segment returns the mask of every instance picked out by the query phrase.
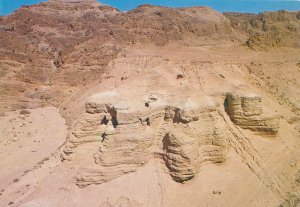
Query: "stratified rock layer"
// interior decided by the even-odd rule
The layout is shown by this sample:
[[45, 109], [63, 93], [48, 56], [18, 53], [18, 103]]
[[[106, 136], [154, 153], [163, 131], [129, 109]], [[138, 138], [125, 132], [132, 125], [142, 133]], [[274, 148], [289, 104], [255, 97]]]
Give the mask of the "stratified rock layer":
[[236, 124], [245, 129], [249, 129], [253, 131], [257, 131], [273, 135], [277, 134], [279, 127], [280, 118], [276, 115], [267, 115], [263, 114], [262, 105], [262, 98], [256, 95], [251, 94], [245, 95], [229, 94], [226, 96], [225, 105], [226, 111], [229, 115], [232, 121]]
[[151, 159], [157, 157], [165, 161], [168, 168], [173, 179], [178, 182], [184, 182], [194, 177], [203, 165], [210, 163], [220, 163], [225, 161], [228, 144], [227, 139], [230, 135], [222, 118], [217, 111], [217, 106], [213, 106], [188, 108], [181, 106], [158, 105], [151, 108], [144, 106], [144, 109], [136, 110], [123, 104], [99, 103], [93, 101], [86, 103], [86, 113], [75, 125], [68, 147], [65, 148], [65, 154], [64, 158], [70, 160], [76, 160], [81, 147], [87, 143], [96, 142], [100, 145], [94, 144], [93, 152], [86, 153], [84, 159], [94, 160], [94, 164], [87, 167], [83, 167], [76, 179], [78, 186], [84, 187], [90, 184], [99, 184], [109, 181], [127, 173], [133, 172], [145, 164]]
[[[99, 4], [96, 0], [50, 0], [33, 6], [25, 6], [9, 16], [0, 18], [0, 115], [4, 127], [2, 131], [8, 137], [0, 142], [9, 144], [7, 150], [3, 151], [1, 159], [4, 167], [1, 178], [0, 206], [172, 206], [176, 207], [201, 205], [218, 206], [278, 206], [287, 198], [300, 195], [298, 172], [300, 168], [299, 139], [300, 90], [299, 55], [299, 12], [275, 12], [256, 15], [246, 14], [221, 14], [204, 7], [182, 8], [167, 8], [148, 5], [141, 6], [131, 11], [123, 12], [111, 7]], [[28, 119], [25, 110], [15, 114], [16, 119], [5, 118], [3, 112], [11, 110], [49, 106], [58, 106], [70, 130], [62, 158], [67, 161], [59, 162], [60, 150], [54, 142], [60, 140], [63, 144], [65, 134], [51, 144], [51, 148], [40, 144], [50, 143], [46, 137], [57, 137], [60, 133], [59, 127], [51, 131], [48, 122], [39, 127]], [[264, 95], [268, 101], [263, 107], [260, 97], [239, 95], [231, 100], [234, 106], [229, 116], [224, 109], [224, 94], [233, 91], [255, 91]], [[265, 116], [267, 104], [270, 110], [280, 113], [282, 127], [275, 139], [264, 139], [265, 133], [274, 135], [278, 128], [276, 116]], [[104, 184], [79, 190], [73, 181], [81, 188], [91, 184]], [[38, 114], [40, 121], [52, 114]], [[241, 45], [257, 50], [273, 50], [257, 53]], [[92, 93], [96, 99], [87, 100]], [[17, 158], [21, 165], [11, 161]], [[295, 207], [295, 202], [286, 202]], [[284, 46], [280, 51], [275, 49]], [[174, 182], [188, 183], [183, 185]]]
[[211, 111], [204, 111], [200, 113], [198, 119], [188, 124], [188, 126], [181, 124], [174, 125], [164, 138], [164, 146], [165, 152], [164, 157], [167, 166], [170, 170], [170, 174], [175, 181], [183, 182], [192, 178], [196, 175], [202, 166], [207, 163], [221, 163], [225, 161], [226, 157], [227, 141], [226, 134], [228, 138], [228, 132], [225, 125], [216, 110]]

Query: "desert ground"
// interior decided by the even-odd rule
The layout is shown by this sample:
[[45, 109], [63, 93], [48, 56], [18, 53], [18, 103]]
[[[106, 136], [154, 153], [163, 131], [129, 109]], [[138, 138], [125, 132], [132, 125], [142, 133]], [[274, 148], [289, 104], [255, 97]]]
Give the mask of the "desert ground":
[[199, 207], [300, 207], [300, 13], [283, 11], [258, 14], [219, 13], [207, 7], [173, 8], [143, 5], [126, 13], [92, 0], [51, 0], [32, 6], [25, 6], [8, 16], [0, 17], [0, 206], [43, 207], [61, 206], [134, 207], [180, 207], [184, 206]]

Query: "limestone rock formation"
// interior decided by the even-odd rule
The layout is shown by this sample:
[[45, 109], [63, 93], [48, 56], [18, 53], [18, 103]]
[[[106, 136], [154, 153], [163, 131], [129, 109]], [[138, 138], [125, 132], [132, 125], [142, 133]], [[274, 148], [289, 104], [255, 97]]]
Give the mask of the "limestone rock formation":
[[262, 98], [254, 94], [249, 94], [239, 95], [231, 93], [233, 94], [227, 94], [226, 99], [224, 104], [226, 111], [229, 115], [232, 121], [236, 124], [245, 129], [249, 129], [255, 131], [257, 131], [272, 135], [276, 135], [279, 129], [280, 116], [276, 115], [272, 115], [264, 114], [262, 110]]
[[[149, 5], [142, 5], [130, 11], [123, 12], [94, 0], [51, 0], [39, 4], [22, 7], [9, 16], [0, 16], [0, 158], [2, 170], [0, 170], [0, 206], [143, 206], [147, 207], [160, 206], [226, 206], [296, 206], [300, 198], [299, 177], [300, 168], [299, 137], [300, 127], [299, 12], [287, 12], [283, 11], [259, 14], [219, 13], [207, 7], [173, 8]], [[261, 95], [248, 94], [254, 92]]]
[[72, 137], [69, 141], [69, 145], [64, 150], [65, 154], [64, 159], [71, 161], [76, 157], [77, 149], [88, 142], [98, 142], [98, 149], [96, 148], [91, 159], [94, 159], [95, 163], [94, 167], [84, 169], [77, 177], [77, 183], [79, 187], [84, 187], [90, 184], [99, 184], [109, 181], [127, 173], [133, 172], [147, 163], [153, 158], [158, 157], [165, 161], [166, 165], [169, 169], [172, 177], [175, 181], [183, 182], [193, 178], [199, 171], [202, 166], [209, 163], [221, 163], [225, 161], [228, 147], [228, 138], [230, 134], [226, 126], [224, 121], [217, 111], [217, 106], [211, 106], [203, 108], [188, 108], [177, 106], [160, 105], [151, 107], [144, 106], [144, 108], [137, 110], [129, 106], [124, 105], [91, 101], [86, 103], [86, 114], [80, 118], [74, 126]]
[[202, 166], [208, 163], [223, 163], [226, 159], [226, 154], [228, 146], [228, 136], [230, 136], [229, 132], [224, 122], [218, 114], [216, 110], [211, 111], [204, 111], [200, 113], [198, 119], [188, 124], [188, 126], [181, 124], [174, 125], [163, 139], [165, 152], [164, 157], [167, 166], [170, 170], [171, 175], [175, 181], [182, 182], [189, 180], [197, 174]]

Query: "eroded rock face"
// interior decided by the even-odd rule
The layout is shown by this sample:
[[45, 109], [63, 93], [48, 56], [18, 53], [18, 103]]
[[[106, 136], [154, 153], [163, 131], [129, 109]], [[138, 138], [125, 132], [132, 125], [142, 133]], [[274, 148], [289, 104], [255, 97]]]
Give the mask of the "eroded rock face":
[[[250, 35], [249, 39], [245, 43], [244, 45], [252, 49], [257, 50], [267, 50], [271, 48], [292, 45], [295, 47], [299, 47], [299, 35], [296, 31], [298, 27], [299, 21], [299, 11], [292, 12], [290, 13], [286, 11], [282, 10], [283, 11], [269, 12], [261, 13], [257, 15], [251, 14], [234, 13], [226, 12], [223, 14], [228, 18], [229, 18], [234, 29], [245, 32], [247, 31], [247, 35]], [[289, 26], [287, 28], [286, 26], [287, 21]]]
[[183, 182], [192, 179], [198, 172], [202, 166], [208, 163], [220, 163], [225, 161], [228, 144], [227, 138], [230, 134], [222, 118], [217, 111], [217, 106], [212, 106], [205, 108], [198, 108], [188, 109], [183, 107], [177, 106], [162, 105], [154, 107], [146, 107], [142, 110], [136, 110], [130, 107], [119, 104], [87, 102], [86, 107], [86, 112], [82, 118], [74, 125], [74, 129], [69, 144], [65, 149], [64, 159], [72, 161], [77, 159], [80, 152], [80, 148], [88, 143], [94, 144], [93, 151], [84, 154], [85, 159], [95, 160], [93, 164], [83, 168], [76, 178], [77, 186], [84, 187], [91, 184], [100, 184], [116, 178], [124, 174], [130, 173], [135, 171], [147, 163], [153, 158], [159, 158], [163, 160], [168, 168], [173, 179], [178, 182]]
[[165, 163], [165, 169], [176, 182], [183, 183], [195, 177], [204, 165], [211, 163], [223, 163], [226, 159], [229, 140], [234, 141], [237, 136], [230, 120], [240, 127], [270, 135], [275, 135], [279, 128], [279, 116], [267, 116], [263, 113], [262, 98], [256, 95], [249, 95], [227, 94], [225, 101], [225, 110], [229, 116], [224, 114], [224, 106], [220, 105], [221, 99], [205, 96], [200, 96], [181, 98], [174, 102], [170, 101], [167, 96], [159, 95], [151, 95], [147, 98], [132, 98], [125, 96], [119, 91], [106, 91], [92, 96], [85, 104], [85, 112], [75, 123], [68, 143], [64, 150], [63, 159], [68, 160], [78, 167], [76, 179], [76, 184], [80, 187], [85, 187], [91, 184], [101, 184], [117, 178], [125, 174], [132, 173], [144, 166], [152, 159], [159, 159]]
[[163, 139], [165, 152], [164, 155], [164, 159], [168, 168], [170, 169], [170, 173], [173, 179], [178, 182], [183, 182], [189, 180], [195, 176], [200, 169], [202, 165], [209, 163], [220, 163], [225, 162], [228, 143], [226, 137], [229, 134], [223, 121], [216, 111], [203, 111], [199, 116], [197, 120], [192, 122], [187, 125], [183, 124], [179, 124], [172, 126], [170, 130]]
[[263, 113], [262, 106], [262, 98], [259, 96], [251, 94], [245, 95], [227, 94], [225, 102], [225, 108], [232, 121], [236, 124], [245, 129], [249, 129], [253, 131], [257, 131], [268, 134], [272, 135], [276, 135], [279, 129], [279, 124], [280, 118], [276, 115], [268, 115]]

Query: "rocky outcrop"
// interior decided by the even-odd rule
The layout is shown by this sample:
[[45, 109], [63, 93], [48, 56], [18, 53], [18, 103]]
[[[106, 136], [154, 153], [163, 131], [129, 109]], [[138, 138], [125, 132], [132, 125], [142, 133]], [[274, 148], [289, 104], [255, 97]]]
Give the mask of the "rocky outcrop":
[[133, 172], [148, 163], [150, 159], [157, 158], [164, 160], [172, 178], [178, 182], [182, 182], [192, 179], [199, 171], [202, 166], [208, 163], [221, 163], [225, 161], [228, 144], [227, 139], [230, 135], [222, 118], [218, 113], [216, 106], [203, 108], [186, 108], [183, 106], [174, 106], [162, 105], [150, 107], [144, 106], [143, 110], [137, 110], [129, 106], [123, 104], [99, 103], [93, 101], [86, 103], [86, 112], [84, 116], [75, 123], [72, 135], [67, 146], [64, 150], [63, 158], [72, 162], [80, 157], [81, 148], [89, 143], [93, 143], [93, 146], [98, 146], [91, 151], [87, 152], [80, 159], [86, 159], [93, 160], [92, 165], [84, 166], [76, 178], [76, 182], [79, 187], [84, 187], [91, 184], [100, 184], [109, 181], [125, 174]]
[[233, 94], [227, 94], [226, 99], [224, 105], [225, 105], [225, 109], [228, 114], [233, 122], [241, 127], [245, 129], [249, 129], [253, 131], [256, 131], [272, 135], [276, 135], [279, 129], [280, 116], [276, 115], [267, 115], [263, 113], [262, 106], [262, 98], [254, 94], [248, 94], [240, 95], [231, 93]]
[[272, 48], [288, 46], [299, 47], [299, 32], [297, 32], [299, 27], [299, 11], [289, 12], [282, 10], [281, 11], [271, 12], [267, 12], [261, 13], [257, 15], [253, 14], [241, 13], [235, 13], [225, 12], [224, 15], [231, 21], [231, 25], [234, 29], [242, 34], [244, 33], [246, 38], [248, 37], [244, 44], [246, 46], [252, 49], [257, 50], [268, 50]]
[[226, 126], [220, 118], [216, 111], [203, 111], [200, 115], [197, 120], [190, 123], [186, 126], [185, 124], [178, 124], [172, 127], [163, 139], [165, 152], [164, 157], [167, 166], [170, 170], [170, 174], [175, 181], [182, 182], [189, 180], [195, 176], [203, 165], [207, 163], [220, 163], [225, 162], [228, 142], [227, 141], [228, 133]]
[[[285, 48], [281, 51], [257, 52], [239, 46], [245, 42], [248, 47], [258, 49], [293, 45], [299, 42], [298, 13], [283, 12], [278, 16], [258, 15], [242, 14], [235, 17], [222, 14], [205, 7], [173, 8], [145, 5], [128, 12], [121, 12], [114, 8], [100, 4], [95, 0], [50, 0], [37, 5], [27, 6], [6, 17], [0, 17], [0, 109], [4, 139], [0, 136], [0, 144], [8, 150], [0, 150], [2, 167], [0, 174], [7, 173], [12, 179], [1, 176], [0, 206], [193, 206], [198, 205], [221, 206], [229, 202], [231, 206], [276, 206], [300, 183], [298, 174], [294, 176], [299, 170], [299, 123], [289, 118], [298, 114], [296, 104], [300, 103], [299, 48]], [[55, 119], [45, 120], [52, 113], [46, 112], [29, 115], [15, 113], [15, 119], [7, 118], [3, 112], [20, 108], [45, 107], [49, 105], [57, 106], [68, 125], [68, 139], [48, 139], [60, 134], [61, 127], [50, 127], [64, 124]], [[276, 139], [264, 139], [260, 133], [276, 135], [279, 125], [279, 117], [268, 114], [260, 97], [255, 95], [229, 94], [225, 102], [227, 114], [223, 105], [226, 92], [254, 90], [267, 96], [270, 109], [282, 114], [281, 130]], [[18, 175], [9, 169], [19, 167]], [[89, 185], [100, 185], [81, 189]], [[63, 138], [67, 132], [64, 126]], [[230, 196], [238, 192], [239, 196]], [[46, 157], [39, 152], [47, 153]]]

